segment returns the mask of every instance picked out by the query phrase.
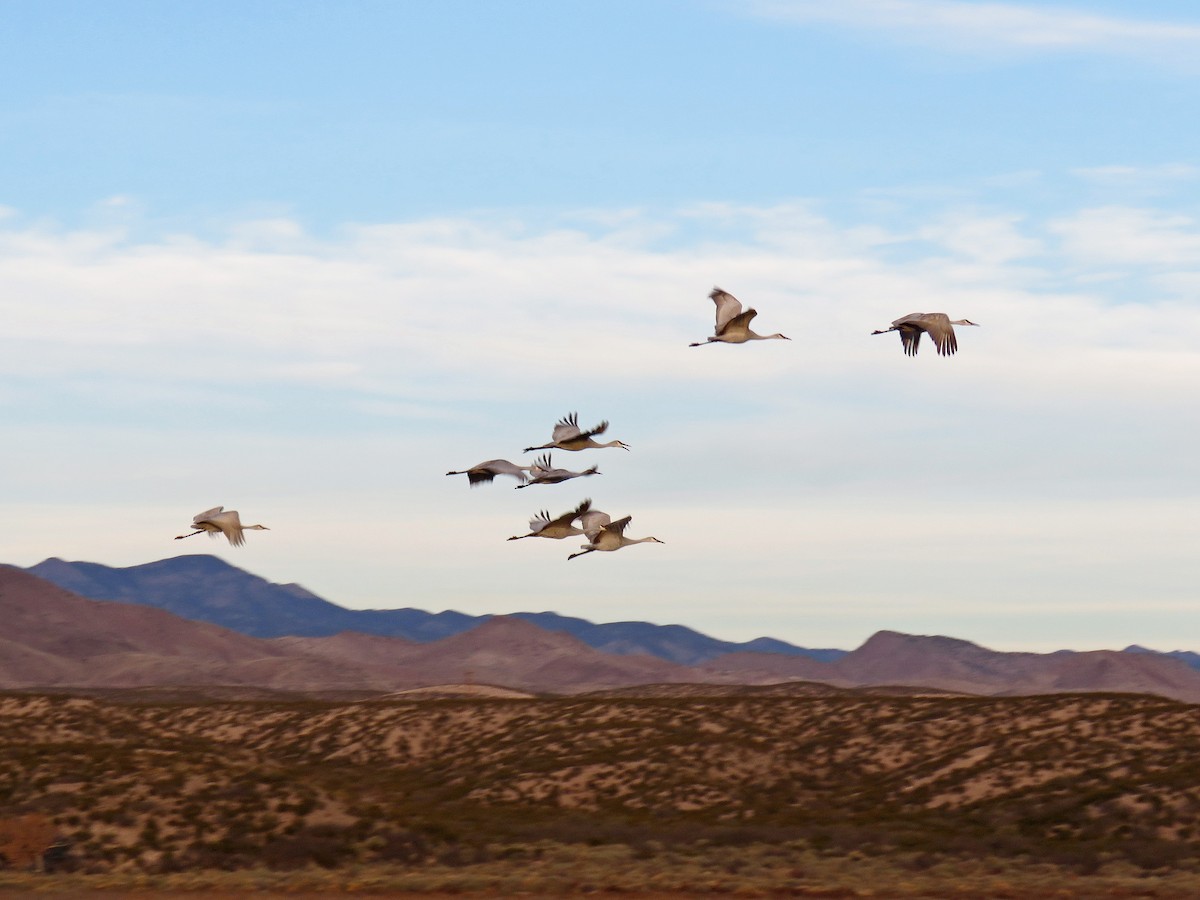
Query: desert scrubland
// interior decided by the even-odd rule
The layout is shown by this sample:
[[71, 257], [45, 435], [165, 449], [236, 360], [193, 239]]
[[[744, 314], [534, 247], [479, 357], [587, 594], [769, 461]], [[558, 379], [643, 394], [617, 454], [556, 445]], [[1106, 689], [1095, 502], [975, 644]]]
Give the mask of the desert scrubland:
[[5, 873], [7, 887], [160, 886], [182, 889], [301, 889], [553, 891], [619, 890], [805, 892], [879, 889], [918, 896], [988, 884], [1002, 896], [1038, 896], [1040, 890], [1142, 891], [1128, 896], [1200, 895], [1200, 707], [1147, 696], [1094, 694], [1009, 698], [861, 693], [799, 685], [774, 692], [670, 688], [566, 698], [380, 698], [367, 700], [219, 699], [195, 693], [116, 693], [104, 696], [0, 694], [0, 814], [42, 816], [71, 846], [62, 870], [48, 874]]

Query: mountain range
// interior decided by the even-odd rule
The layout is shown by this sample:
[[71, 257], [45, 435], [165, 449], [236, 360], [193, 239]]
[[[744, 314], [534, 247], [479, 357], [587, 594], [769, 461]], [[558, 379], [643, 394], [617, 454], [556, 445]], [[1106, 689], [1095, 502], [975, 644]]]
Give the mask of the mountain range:
[[[1047, 654], [998, 652], [955, 638], [878, 632], [857, 648], [826, 661], [802, 654], [739, 649], [687, 665], [640, 652], [606, 653], [563, 631], [552, 631], [520, 616], [488, 616], [472, 628], [430, 641], [349, 631], [327, 636], [252, 637], [211, 623], [195, 621], [144, 604], [86, 599], [16, 566], [0, 566], [0, 689], [82, 687], [229, 686], [316, 693], [339, 691], [387, 692], [457, 682], [484, 682], [532, 692], [569, 694], [641, 685], [765, 685], [807, 682], [828, 686], [824, 690], [891, 687], [996, 695], [1091, 691], [1147, 693], [1200, 704], [1200, 672], [1170, 655], [1141, 651], [1061, 651]], [[199, 556], [200, 566], [225, 577], [240, 570]], [[282, 588], [308, 603], [319, 599], [290, 584]]]
[[[69, 562], [51, 557], [26, 571], [86, 598], [149, 605], [185, 618], [219, 625], [249, 636], [267, 638], [287, 636], [321, 637], [349, 631], [428, 642], [469, 631], [491, 618], [450, 611], [432, 613], [417, 609], [350, 610], [323, 599], [296, 584], [274, 584], [209, 555], [186, 555], [126, 568], [114, 568], [90, 562]], [[695, 665], [734, 651], [781, 653], [829, 661], [846, 654], [844, 650], [808, 649], [765, 637], [742, 643], [721, 641], [680, 625], [656, 625], [642, 621], [600, 624], [551, 612], [519, 612], [511, 615], [531, 622], [548, 631], [566, 633], [605, 653], [621, 655], [645, 654], [684, 665]]]

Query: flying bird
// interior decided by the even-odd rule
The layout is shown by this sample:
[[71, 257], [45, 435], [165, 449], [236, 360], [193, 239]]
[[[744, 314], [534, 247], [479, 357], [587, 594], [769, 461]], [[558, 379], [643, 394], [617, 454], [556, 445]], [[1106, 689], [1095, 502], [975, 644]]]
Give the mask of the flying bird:
[[605, 420], [590, 430], [584, 431], [578, 427], [577, 413], [572, 412], [557, 422], [553, 430], [551, 443], [525, 448], [524, 452], [547, 449], [558, 449], [570, 451], [576, 451], [593, 448], [620, 447], [629, 451], [629, 446], [618, 440], [602, 443], [593, 440], [593, 436], [601, 434], [607, 430], [609, 423]]
[[568, 560], [596, 551], [615, 551], [630, 545], [646, 542], [665, 543], [659, 539], [651, 536], [635, 539], [628, 538], [623, 534], [631, 519], [630, 515], [615, 521], [600, 524], [601, 518], [608, 519], [607, 515], [594, 518], [591, 524], [600, 526], [588, 531], [587, 515], [583, 524], [588, 538], [588, 543], [581, 545], [583, 549], [568, 556]]
[[716, 320], [715, 333], [704, 342], [695, 342], [688, 345], [692, 347], [701, 346], [707, 343], [721, 343], [738, 344], [753, 340], [781, 339], [791, 340], [782, 334], [761, 335], [756, 333], [749, 328], [750, 323], [758, 313], [752, 308], [743, 311], [741, 303], [734, 296], [715, 286], [709, 296], [716, 304]]
[[498, 475], [507, 475], [515, 477], [521, 482], [521, 487], [528, 479], [527, 473], [531, 467], [517, 465], [509, 461], [501, 459], [496, 459], [482, 462], [466, 470], [446, 472], [446, 475], [467, 474], [471, 488], [483, 483], [489, 483]]
[[978, 324], [965, 319], [951, 321], [945, 313], [912, 313], [893, 321], [890, 328], [873, 331], [872, 334], [882, 334], [897, 330], [900, 334], [905, 355], [916, 356], [922, 333], [928, 333], [939, 355], [948, 356], [954, 354], [957, 349], [956, 335], [953, 326], [958, 325], [978, 326]]
[[512, 541], [525, 538], [538, 537], [554, 539], [561, 539], [574, 535], [585, 534], [584, 529], [574, 526], [574, 521], [590, 512], [595, 513], [600, 511], [591, 511], [591, 499], [585, 499], [576, 509], [552, 519], [547, 511], [543, 511], [529, 520], [530, 533], [511, 537], [506, 540]]
[[528, 482], [515, 486], [519, 489], [538, 484], [554, 484], [575, 478], [599, 474], [598, 466], [593, 466], [584, 471], [578, 472], [552, 467], [551, 454], [547, 453], [542, 455], [529, 469], [530, 476]]
[[193, 519], [193, 527], [199, 530], [174, 538], [181, 539], [206, 532], [212, 537], [216, 537], [218, 533], [224, 534], [231, 545], [240, 547], [245, 541], [243, 532], [247, 530], [271, 530], [266, 526], [259, 524], [243, 526], [237, 511], [225, 511], [223, 507], [219, 506], [198, 514]]

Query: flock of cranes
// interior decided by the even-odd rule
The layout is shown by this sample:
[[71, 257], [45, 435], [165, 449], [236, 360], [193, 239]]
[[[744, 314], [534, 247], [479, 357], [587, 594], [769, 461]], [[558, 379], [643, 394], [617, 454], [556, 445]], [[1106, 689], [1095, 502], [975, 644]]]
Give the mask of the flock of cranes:
[[[628, 538], [624, 533], [631, 520], [631, 515], [614, 521], [608, 514], [592, 508], [592, 501], [587, 498], [574, 509], [552, 518], [548, 511], [542, 510], [529, 520], [529, 534], [510, 536], [509, 541], [538, 537], [559, 540], [582, 534], [588, 539], [579, 552], [570, 554], [568, 560], [596, 551], [614, 551], [639, 543], [664, 541], [654, 537]], [[467, 475], [471, 486], [490, 482], [501, 474], [518, 479], [517, 489], [536, 484], [551, 484], [600, 473], [595, 465], [581, 473], [553, 468], [548, 451], [531, 466], [522, 466], [505, 459], [486, 460], [466, 470], [452, 471], [446, 475]], [[791, 340], [783, 334], [760, 335], [749, 328], [758, 312], [752, 308], [744, 309], [733, 295], [715, 286], [709, 296], [715, 305], [715, 333], [702, 342], [689, 343], [690, 348], [715, 343], [740, 344], [757, 340]], [[976, 325], [965, 318], [952, 322], [944, 313], [914, 313], [894, 321], [890, 328], [872, 333], [900, 332], [905, 354], [915, 357], [922, 332], [928, 333], [940, 355], [951, 355], [958, 349], [953, 325]], [[579, 427], [577, 414], [572, 412], [556, 423], [549, 443], [525, 448], [524, 452], [553, 449], [571, 451], [616, 447], [629, 451], [630, 446], [621, 441], [598, 442], [593, 438], [606, 432], [609, 424], [606, 419], [587, 431]]]
[[[560, 539], [583, 534], [587, 540], [579, 552], [568, 555], [568, 560], [594, 551], [613, 551], [638, 543], [651, 542], [664, 543], [656, 537], [628, 538], [623, 534], [631, 519], [630, 515], [614, 521], [609, 514], [592, 508], [589, 498], [574, 509], [553, 519], [545, 509], [529, 520], [530, 533], [514, 536], [510, 540], [532, 537]], [[575, 478], [601, 474], [595, 465], [579, 473], [553, 467], [550, 453], [546, 452], [532, 466], [522, 466], [504, 459], [487, 460], [466, 470], [446, 472], [447, 475], [467, 474], [470, 486], [491, 482], [497, 475], [509, 475], [519, 480], [518, 489], [538, 484], [555, 484]], [[525, 448], [525, 452], [554, 448], [574, 452], [588, 449], [619, 448], [629, 451], [630, 447], [622, 441], [596, 442], [594, 436], [605, 433], [609, 424], [607, 420], [588, 430], [579, 428], [577, 413], [573, 412], [558, 421], [553, 429], [551, 443]]]
[[[590, 499], [553, 519], [545, 509], [529, 520], [529, 534], [508, 537], [508, 541], [534, 537], [562, 539], [576, 535], [587, 537], [579, 552], [568, 555], [568, 560], [597, 551], [612, 552], [637, 543], [664, 542], [655, 537], [627, 538], [624, 533], [632, 518], [628, 516], [613, 521], [608, 514], [592, 508]], [[517, 489], [540, 484], [556, 484], [576, 478], [601, 474], [596, 465], [579, 472], [554, 467], [548, 451], [530, 465], [520, 465], [504, 459], [487, 460], [465, 470], [451, 471], [446, 475], [467, 475], [471, 487], [487, 483], [502, 475], [518, 479]], [[957, 351], [956, 325], [977, 326], [968, 319], [950, 320], [945, 313], [912, 313], [893, 321], [889, 328], [870, 332], [875, 335], [899, 331], [905, 355], [917, 355], [922, 334], [928, 334], [939, 355], [948, 356]], [[716, 286], [708, 295], [715, 305], [715, 333], [704, 341], [689, 343], [690, 348], [715, 343], [738, 344], [759, 340], [791, 340], [783, 334], [759, 335], [748, 327], [757, 314], [755, 308], [744, 309], [735, 297]], [[606, 419], [587, 431], [580, 428], [574, 411], [555, 423], [549, 443], [525, 448], [523, 452], [559, 450], [575, 452], [590, 449], [615, 448], [630, 450], [629, 445], [619, 440], [599, 442], [593, 438], [606, 432], [610, 423]], [[180, 539], [207, 532], [211, 538], [223, 533], [232, 546], [244, 545], [244, 530], [270, 530], [262, 524], [242, 526], [238, 512], [217, 507], [195, 515], [192, 527], [198, 530], [176, 537]]]

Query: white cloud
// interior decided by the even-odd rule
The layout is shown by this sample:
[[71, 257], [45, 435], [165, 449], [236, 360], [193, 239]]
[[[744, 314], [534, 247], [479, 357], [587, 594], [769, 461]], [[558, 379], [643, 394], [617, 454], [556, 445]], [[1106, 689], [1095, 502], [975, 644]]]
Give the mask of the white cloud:
[[969, 215], [958, 213], [949, 216], [921, 229], [920, 236], [954, 252], [983, 263], [995, 265], [1038, 255], [1042, 252], [1042, 242], [1025, 234], [1020, 230], [1021, 216]]
[[1190, 216], [1141, 208], [1107, 206], [1082, 210], [1072, 215], [1056, 219], [1048, 224], [1048, 230], [1060, 238], [1065, 255], [1077, 261], [1097, 266], [1200, 266], [1200, 225]]
[[[1130, 207], [1091, 208], [1043, 224], [1004, 213], [950, 210], [909, 232], [833, 224], [802, 204], [763, 208], [697, 207], [660, 217], [622, 215], [594, 234], [559, 226], [538, 230], [513, 221], [442, 220], [350, 228], [334, 239], [317, 239], [289, 221], [235, 228], [226, 242], [177, 237], [137, 243], [114, 231], [51, 231], [13, 227], [0, 232], [0, 305], [13, 346], [0, 359], [0, 370], [55, 379], [108, 376], [222, 391], [233, 385], [304, 385], [351, 391], [360, 409], [403, 409], [426, 397], [501, 401], [531, 391], [567, 395], [577, 383], [589, 394], [636, 392], [652, 378], [662, 387], [694, 383], [718, 387], [810, 372], [885, 378], [895, 361], [862, 335], [908, 312], [942, 310], [986, 326], [963, 340], [984, 345], [1003, 336], [1005, 360], [1022, 362], [1007, 382], [1066, 376], [1099, 395], [1121, 387], [1115, 375], [1090, 363], [1063, 372], [1062, 359], [1088, 360], [1097, 347], [1121, 345], [1142, 354], [1141, 378], [1165, 384], [1179, 372], [1159, 351], [1200, 341], [1200, 324], [1163, 285], [1187, 283], [1181, 272], [1162, 269], [1200, 264], [1200, 231], [1189, 217]], [[712, 305], [704, 296], [717, 283], [760, 311], [757, 327], [791, 336], [801, 353], [783, 354], [776, 347], [688, 349], [686, 344], [712, 333]], [[1170, 339], [1153, 327], [1156, 306], [1175, 311]], [[1146, 281], [1141, 266], [1153, 266], [1174, 281]], [[1132, 281], [1140, 287], [1138, 304], [1122, 303]], [[266, 234], [269, 246], [246, 246], [250, 232]], [[717, 354], [741, 362], [725, 370], [713, 367]], [[983, 353], [970, 365], [986, 367], [992, 355]], [[1053, 360], [1041, 354], [1047, 343], [1056, 347]]]
[[[1051, 221], [953, 207], [907, 231], [832, 222], [801, 203], [765, 208], [706, 206], [665, 214], [600, 214], [538, 229], [514, 219], [434, 220], [348, 228], [334, 238], [316, 238], [289, 221], [236, 229], [223, 241], [185, 236], [138, 242], [117, 231], [56, 231], [13, 223], [0, 230], [0, 305], [5, 436], [0, 491], [23, 524], [6, 557], [24, 565], [53, 554], [127, 565], [179, 552], [171, 539], [197, 510], [223, 503], [273, 527], [249, 553], [226, 557], [276, 579], [301, 582], [341, 603], [495, 610], [545, 607], [596, 618], [642, 617], [714, 628], [692, 616], [702, 606], [731, 631], [744, 627], [725, 613], [751, 587], [760, 607], [753, 631], [808, 639], [789, 627], [819, 619], [825, 606], [871, 612], [897, 605], [871, 627], [928, 628], [928, 609], [952, 619], [961, 605], [986, 618], [1012, 592], [1070, 617], [1088, 603], [1118, 603], [1130, 587], [1110, 561], [1154, 568], [1139, 602], [1169, 607], [1194, 569], [1192, 448], [1200, 436], [1187, 416], [1200, 375], [1200, 307], [1159, 286], [1200, 255], [1194, 222], [1149, 208], [1086, 210]], [[589, 458], [604, 474], [578, 484], [517, 492], [501, 484], [475, 490], [443, 474], [544, 441], [557, 417], [576, 409], [588, 424], [604, 418], [634, 452], [603, 451]], [[566, 509], [584, 496], [668, 543], [565, 564], [570, 542], [506, 542], [538, 508]], [[959, 356], [904, 358], [896, 336], [868, 334], [901, 314], [938, 309], [982, 324], [961, 334]], [[746, 347], [686, 347], [712, 331], [714, 282], [761, 310], [756, 324], [794, 339]], [[950, 555], [940, 579], [922, 569], [897, 589], [894, 572], [919, 553]], [[843, 630], [813, 640], [845, 645]]]
[[833, 3], [822, 0], [753, 0], [743, 8], [760, 17], [799, 24], [820, 23], [865, 30], [888, 32], [944, 51], [959, 52], [1014, 49], [1030, 51], [1083, 50], [1146, 55], [1175, 50], [1193, 53], [1200, 47], [1200, 25], [1101, 15], [1068, 7], [1007, 3], [965, 2], [958, 0], [842, 0]]
[[1200, 177], [1200, 167], [1184, 163], [1162, 163], [1164, 164], [1142, 166], [1114, 165], [1083, 167], [1071, 170], [1071, 174], [1082, 179], [1107, 187], [1132, 188], [1165, 188], [1170, 187], [1182, 181], [1193, 181]]

